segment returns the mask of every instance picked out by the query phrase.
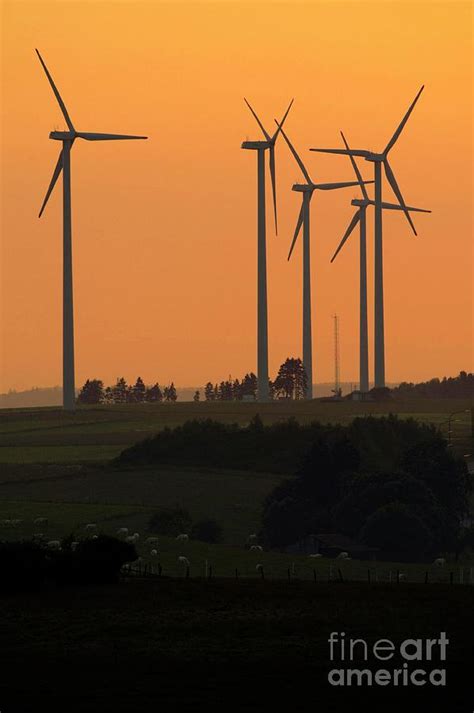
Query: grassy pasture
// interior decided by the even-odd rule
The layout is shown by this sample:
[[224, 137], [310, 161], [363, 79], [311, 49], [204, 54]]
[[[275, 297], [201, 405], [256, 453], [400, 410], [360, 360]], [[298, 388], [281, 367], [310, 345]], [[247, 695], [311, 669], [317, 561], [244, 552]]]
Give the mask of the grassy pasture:
[[0, 410], [0, 463], [73, 463], [108, 460], [127, 446], [157, 432], [166, 426], [173, 427], [193, 418], [211, 418], [224, 422], [245, 425], [258, 413], [266, 424], [294, 417], [303, 424], [312, 421], [347, 423], [359, 415], [383, 415], [393, 411], [401, 417], [412, 417], [421, 421], [441, 424], [446, 433], [448, 415], [455, 411], [465, 411], [456, 416], [452, 424], [452, 439], [454, 446], [466, 453], [470, 447], [470, 414], [465, 412], [471, 405], [468, 399], [432, 400], [412, 400], [385, 403], [328, 402], [275, 402], [264, 404], [233, 402], [183, 403], [154, 405], [148, 404], [122, 405], [95, 407], [79, 407], [75, 413], [65, 413], [57, 408]]
[[[63, 474], [40, 478], [27, 478], [18, 471], [15, 478], [7, 482], [0, 483], [0, 501], [44, 502], [55, 503], [96, 504], [98, 509], [103, 504], [105, 513], [109, 505], [143, 508], [149, 513], [164, 507], [171, 507], [178, 504], [188, 509], [195, 520], [213, 516], [224, 528], [224, 537], [226, 542], [235, 544], [244, 542], [247, 536], [259, 527], [261, 505], [264, 498], [280, 481], [280, 477], [261, 473], [166, 467], [162, 469], [116, 471], [107, 469], [68, 470]], [[141, 521], [140, 532], [144, 525]]]

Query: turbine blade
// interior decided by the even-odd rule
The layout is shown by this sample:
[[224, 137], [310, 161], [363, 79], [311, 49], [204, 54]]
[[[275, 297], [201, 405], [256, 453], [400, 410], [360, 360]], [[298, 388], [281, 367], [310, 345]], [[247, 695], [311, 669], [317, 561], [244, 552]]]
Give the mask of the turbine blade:
[[263, 125], [258, 117], [256, 113], [253, 109], [250, 104], [244, 96], [244, 100], [253, 115], [262, 131], [267, 141], [271, 142], [271, 138], [270, 136], [266, 131]]
[[[350, 159], [355, 173], [361, 189], [363, 196], [367, 201], [368, 198], [368, 194], [365, 188], [365, 185], [363, 180], [356, 162], [353, 155], [349, 154]], [[350, 148], [342, 131], [340, 131], [344, 143], [347, 150], [350, 150]]]
[[292, 105], [294, 101], [294, 99], [293, 98], [290, 102], [288, 107], [280, 123], [276, 122], [278, 127], [273, 136], [271, 140], [274, 144], [279, 133], [282, 129], [283, 125], [285, 122]]
[[[328, 183], [318, 184], [314, 184], [316, 189], [325, 190], [330, 190], [360, 185], [358, 181], [353, 181], [351, 182]], [[367, 182], [362, 182], [367, 184], [375, 182], [373, 181], [365, 181]]]
[[101, 133], [81, 132], [77, 132], [76, 137], [91, 141], [110, 140], [127, 140], [144, 139], [149, 138], [145, 136], [127, 135], [115, 134]]
[[290, 260], [297, 239], [303, 222], [304, 210], [304, 206], [303, 201], [302, 203], [295, 230], [293, 240], [289, 252], [287, 260]]
[[275, 159], [275, 147], [272, 143], [269, 148], [269, 164], [271, 177], [272, 189], [273, 203], [274, 211], [275, 231], [278, 235], [277, 214], [276, 191], [276, 182]]
[[424, 84], [419, 91], [416, 96], [402, 120], [392, 137], [388, 143], [383, 153], [386, 156], [393, 146], [397, 140], [407, 121], [424, 88]]
[[62, 151], [61, 149], [59, 156], [56, 166], [54, 170], [50, 184], [47, 191], [40, 211], [38, 217], [40, 218], [43, 212], [51, 194], [58, 179], [61, 173], [62, 169]]
[[386, 158], [383, 162], [386, 175], [389, 182], [392, 188], [409, 223], [415, 235], [417, 235], [417, 233], [412, 220], [410, 216], [402, 195], [390, 166]]
[[[382, 202], [382, 208], [390, 210], [397, 210], [399, 211], [404, 209], [398, 204], [394, 204], [385, 202]], [[416, 212], [431, 213], [432, 211], [427, 209], [423, 209], [410, 206], [406, 206], [407, 210], [411, 212]], [[374, 205], [376, 202], [369, 200], [369, 204]]]
[[312, 181], [307, 170], [306, 169], [301, 159], [294, 148], [285, 132], [281, 127], [281, 123], [280, 125], [275, 118], [275, 122], [280, 129], [281, 133], [285, 140], [301, 170], [308, 184], [312, 185]]
[[333, 262], [345, 243], [356, 226], [360, 219], [360, 209], [356, 211], [356, 212], [351, 220], [347, 229], [339, 245], [330, 262]]
[[38, 50], [36, 48], [36, 52], [42, 65], [51, 86], [54, 94], [57, 100], [67, 124], [70, 131], [74, 132], [75, 130], [64, 103], [55, 84]]
[[308, 149], [311, 151], [327, 153], [345, 155], [365, 157], [369, 156], [370, 152], [366, 150], [353, 149], [349, 150], [343, 149], [333, 149], [313, 148]]

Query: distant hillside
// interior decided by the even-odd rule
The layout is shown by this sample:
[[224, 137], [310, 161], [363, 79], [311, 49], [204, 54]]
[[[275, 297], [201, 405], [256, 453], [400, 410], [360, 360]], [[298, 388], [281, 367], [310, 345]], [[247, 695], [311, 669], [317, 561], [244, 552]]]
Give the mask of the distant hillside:
[[[29, 390], [21, 391], [16, 391], [12, 390], [7, 393], [0, 394], [0, 408], [18, 408], [59, 406], [62, 402], [62, 389], [59, 385], [52, 387], [35, 387]], [[204, 386], [190, 386], [186, 387], [177, 387], [178, 401], [192, 401], [196, 390], [200, 391], [201, 399], [204, 399]], [[315, 397], [330, 396], [335, 385], [331, 382], [326, 382], [313, 385], [313, 392]], [[357, 385], [353, 382], [342, 382], [341, 387], [344, 394], [349, 393]], [[396, 384], [389, 385], [392, 389]]]

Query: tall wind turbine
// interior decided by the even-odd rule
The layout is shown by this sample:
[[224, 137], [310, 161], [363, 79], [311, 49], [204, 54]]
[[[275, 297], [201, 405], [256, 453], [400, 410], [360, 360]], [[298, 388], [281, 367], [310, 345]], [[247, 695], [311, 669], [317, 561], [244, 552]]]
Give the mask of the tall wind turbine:
[[71, 203], [71, 181], [70, 154], [72, 146], [76, 138], [81, 138], [89, 141], [112, 140], [144, 139], [148, 137], [116, 134], [78, 132], [74, 127], [65, 105], [53, 80], [38, 50], [35, 50], [44, 70], [68, 127], [68, 131], [52, 131], [49, 136], [50, 139], [62, 142], [62, 148], [39, 214], [41, 216], [61, 172], [63, 176], [63, 407], [68, 410], [73, 410], [75, 406], [74, 338], [73, 319], [73, 291], [72, 258]]
[[[375, 201], [370, 200], [359, 170], [353, 155], [349, 154], [350, 159], [362, 193], [363, 199], [353, 199], [350, 203], [358, 208], [350, 222], [348, 227], [338, 247], [331, 260], [332, 263], [358, 223], [360, 228], [359, 252], [360, 270], [360, 281], [359, 286], [360, 290], [359, 311], [359, 391], [365, 394], [369, 389], [368, 342], [367, 315], [367, 275], [366, 252], [366, 210], [369, 205], [375, 205]], [[382, 202], [382, 208], [392, 210], [404, 210], [400, 205]], [[407, 206], [407, 211], [426, 212], [432, 211]], [[351, 150], [341, 130], [341, 135], [347, 150]]]
[[292, 186], [292, 191], [302, 192], [302, 203], [293, 239], [288, 256], [289, 261], [302, 225], [303, 227], [303, 335], [302, 339], [303, 353], [303, 365], [306, 373], [307, 387], [305, 395], [305, 399], [312, 399], [313, 370], [312, 365], [312, 329], [311, 306], [311, 279], [310, 256], [310, 201], [315, 190], [333, 190], [358, 185], [358, 181], [333, 183], [314, 183], [296, 150], [279, 124], [281, 132], [305, 178], [306, 183], [297, 183]]
[[[266, 212], [265, 189], [265, 151], [269, 150], [269, 164], [272, 186], [275, 229], [277, 234], [276, 178], [275, 169], [275, 143], [280, 130], [279, 126], [272, 136], [268, 134], [257, 115], [247, 100], [245, 98], [246, 103], [257, 122], [265, 137], [265, 141], [243, 141], [241, 148], [257, 151], [257, 199], [258, 203], [257, 220], [258, 244], [257, 262], [258, 266], [257, 288], [258, 294], [257, 321], [257, 360], [258, 400], [264, 402], [269, 400], [268, 340], [267, 278], [266, 261]], [[280, 124], [281, 127], [285, 121], [293, 102], [293, 99], [289, 105]]]
[[422, 86], [392, 137], [386, 146], [382, 153], [375, 153], [369, 150], [355, 149], [324, 149], [314, 148], [309, 150], [329, 153], [363, 157], [367, 161], [374, 163], [375, 192], [375, 215], [374, 232], [375, 250], [374, 254], [375, 262], [375, 331], [375, 351], [374, 355], [375, 369], [375, 387], [385, 387], [384, 316], [383, 291], [383, 256], [382, 233], [382, 177], [381, 168], [383, 164], [387, 179], [415, 235], [417, 235], [415, 228], [392, 170], [388, 161], [388, 154], [396, 142], [425, 86]]

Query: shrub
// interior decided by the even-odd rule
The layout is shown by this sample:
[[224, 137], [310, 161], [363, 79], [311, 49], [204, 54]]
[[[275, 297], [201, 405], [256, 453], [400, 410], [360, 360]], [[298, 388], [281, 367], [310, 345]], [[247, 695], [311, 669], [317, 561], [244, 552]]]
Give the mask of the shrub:
[[0, 592], [30, 591], [38, 589], [46, 577], [49, 566], [48, 552], [38, 544], [30, 541], [20, 542], [0, 542], [0, 568], [2, 572]]
[[191, 533], [191, 537], [194, 539], [209, 543], [218, 543], [222, 541], [222, 528], [215, 519], [209, 518], [195, 523], [192, 528]]
[[87, 539], [80, 541], [74, 551], [67, 549], [68, 537], [62, 551], [53, 553], [54, 561], [52, 576], [58, 584], [93, 584], [114, 582], [118, 579], [121, 567], [126, 563], [131, 562], [137, 559], [137, 553], [134, 545], [106, 535], [100, 535], [95, 539]]
[[150, 518], [148, 526], [149, 530], [158, 534], [175, 537], [179, 534], [189, 532], [192, 524], [192, 519], [190, 514], [186, 509], [179, 507], [164, 509], [159, 511]]

